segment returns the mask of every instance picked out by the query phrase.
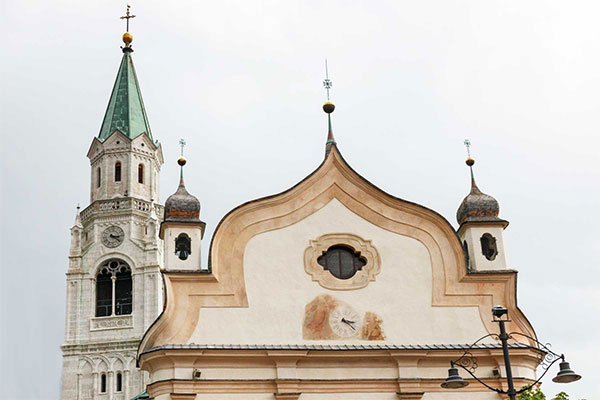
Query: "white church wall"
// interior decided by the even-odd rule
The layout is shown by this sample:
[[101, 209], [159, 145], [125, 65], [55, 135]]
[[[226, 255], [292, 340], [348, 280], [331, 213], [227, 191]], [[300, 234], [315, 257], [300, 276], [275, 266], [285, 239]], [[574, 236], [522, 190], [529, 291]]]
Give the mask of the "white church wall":
[[[376, 313], [383, 321], [383, 328], [387, 343], [402, 344], [467, 343], [487, 333], [477, 307], [432, 307], [432, 273], [431, 258], [425, 246], [415, 239], [390, 232], [370, 223], [349, 210], [337, 200], [334, 199], [323, 208], [301, 221], [285, 228], [259, 234], [249, 241], [244, 254], [244, 273], [248, 295], [249, 308], [203, 308], [195, 331], [189, 340], [190, 343], [283, 344], [303, 343], [302, 326], [306, 305], [319, 295], [328, 294], [350, 305], [360, 313], [370, 311]], [[354, 290], [332, 290], [323, 288], [304, 271], [304, 252], [310, 241], [329, 233], [350, 233], [371, 241], [381, 256], [381, 272], [365, 288]], [[244, 329], [231, 329], [232, 326], [244, 326]]]

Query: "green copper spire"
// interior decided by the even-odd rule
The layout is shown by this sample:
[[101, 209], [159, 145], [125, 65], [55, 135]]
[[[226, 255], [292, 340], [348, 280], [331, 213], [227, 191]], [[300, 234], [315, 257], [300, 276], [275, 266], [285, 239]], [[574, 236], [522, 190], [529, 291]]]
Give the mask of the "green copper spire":
[[131, 55], [133, 50], [128, 44], [123, 50], [123, 55], [115, 83], [111, 95], [99, 135], [99, 139], [103, 141], [111, 135], [115, 130], [118, 130], [132, 139], [138, 136], [145, 131], [152, 140], [152, 136], [141, 93]]

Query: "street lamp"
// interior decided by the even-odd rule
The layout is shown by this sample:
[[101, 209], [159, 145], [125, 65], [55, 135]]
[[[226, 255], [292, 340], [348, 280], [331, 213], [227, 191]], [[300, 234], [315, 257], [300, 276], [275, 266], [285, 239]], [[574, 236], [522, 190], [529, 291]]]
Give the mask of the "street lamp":
[[[555, 353], [548, 348], [548, 346], [541, 343], [534, 338], [517, 332], [506, 333], [505, 323], [509, 322], [507, 309], [501, 306], [496, 306], [492, 308], [493, 321], [499, 323], [500, 334], [488, 334], [479, 339], [470, 346], [459, 359], [451, 361], [451, 367], [448, 371], [448, 377], [440, 386], [447, 389], [458, 389], [467, 386], [469, 383], [460, 377], [457, 366], [464, 369], [475, 379], [489, 389], [498, 393], [507, 394], [511, 400], [516, 400], [516, 395], [526, 391], [538, 383], [543, 377], [551, 366], [559, 360], [562, 360], [559, 366], [559, 371], [556, 376], [552, 380], [557, 383], [569, 383], [581, 379], [581, 376], [575, 373], [570, 367], [569, 363], [565, 361], [564, 355]], [[522, 336], [534, 341], [538, 345], [538, 349], [546, 353], [542, 364], [545, 369], [544, 373], [532, 384], [519, 390], [515, 390], [510, 362], [508, 347], [508, 340], [516, 335]], [[493, 337], [501, 341], [508, 384], [508, 390], [504, 391], [500, 389], [489, 386], [474, 375], [473, 372], [477, 367], [477, 361], [469, 351], [479, 342], [488, 337]]]

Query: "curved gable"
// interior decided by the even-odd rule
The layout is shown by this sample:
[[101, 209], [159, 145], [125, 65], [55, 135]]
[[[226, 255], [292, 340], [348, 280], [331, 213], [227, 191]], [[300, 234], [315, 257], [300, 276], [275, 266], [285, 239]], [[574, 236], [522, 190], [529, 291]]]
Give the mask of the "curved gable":
[[294, 187], [280, 194], [249, 202], [238, 207], [225, 216], [216, 229], [210, 248], [210, 273], [186, 273], [164, 272], [167, 298], [164, 312], [146, 334], [140, 345], [140, 352], [165, 344], [182, 344], [203, 340], [198, 324], [202, 324], [201, 308], [249, 308], [249, 300], [245, 265], [249, 244], [253, 239], [270, 232], [285, 229], [307, 219], [333, 202], [339, 202], [342, 206], [368, 223], [387, 232], [411, 239], [425, 248], [429, 258], [426, 263], [430, 267], [431, 307], [475, 307], [479, 310], [480, 322], [488, 332], [496, 332], [490, 320], [490, 308], [496, 304], [502, 304], [510, 309], [513, 322], [509, 329], [535, 336], [532, 328], [516, 305], [515, 289], [516, 272], [508, 271], [499, 273], [467, 274], [463, 250], [455, 231], [445, 218], [433, 211], [422, 206], [393, 197], [377, 188], [350, 168], [334, 145], [325, 160], [318, 169]]

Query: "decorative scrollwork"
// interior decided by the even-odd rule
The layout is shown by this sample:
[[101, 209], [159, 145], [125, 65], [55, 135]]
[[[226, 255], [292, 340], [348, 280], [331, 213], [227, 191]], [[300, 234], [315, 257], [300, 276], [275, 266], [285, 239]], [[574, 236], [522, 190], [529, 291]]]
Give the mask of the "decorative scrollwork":
[[464, 351], [466, 352], [458, 359], [454, 361], [454, 364], [458, 365], [464, 368], [473, 372], [478, 368], [478, 365], [477, 358], [473, 356], [473, 354], [468, 351]]
[[554, 352], [550, 351], [551, 344], [549, 343], [544, 343], [546, 344], [539, 343], [539, 346], [540, 350], [544, 351], [544, 353], [540, 354], [540, 366], [545, 370], [549, 368], [557, 358], [560, 358], [560, 356]]

